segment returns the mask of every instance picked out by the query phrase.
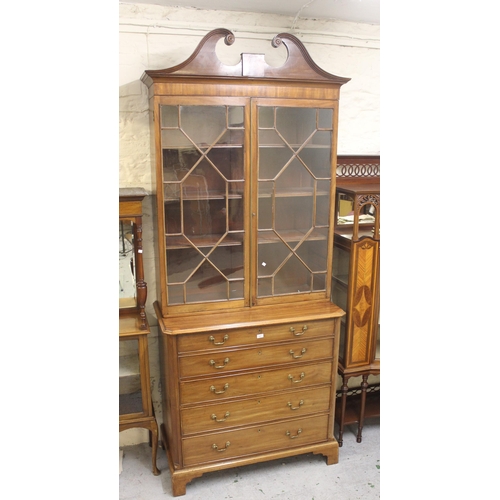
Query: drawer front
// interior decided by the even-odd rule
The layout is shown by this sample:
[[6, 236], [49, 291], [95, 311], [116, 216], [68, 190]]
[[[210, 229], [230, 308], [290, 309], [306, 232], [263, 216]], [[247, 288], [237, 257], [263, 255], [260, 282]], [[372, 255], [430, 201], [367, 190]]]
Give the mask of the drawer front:
[[334, 331], [334, 319], [326, 319], [300, 323], [287, 323], [276, 325], [264, 325], [260, 327], [235, 329], [212, 333], [188, 334], [179, 336], [178, 341], [178, 351], [181, 353], [197, 351], [205, 351], [211, 349], [219, 349], [249, 345], [258, 345], [269, 342], [297, 340], [298, 338], [305, 339], [310, 339], [319, 337], [332, 336]]
[[225, 399], [287, 389], [298, 389], [306, 386], [330, 383], [332, 376], [332, 362], [319, 363], [288, 367], [276, 370], [262, 371], [237, 375], [224, 376], [200, 380], [183, 382], [180, 383], [180, 399], [181, 405], [202, 402], [213, 402], [220, 401]]
[[297, 363], [319, 359], [324, 359], [333, 356], [333, 338], [326, 338], [321, 340], [293, 342], [270, 346], [266, 345], [245, 349], [231, 351], [227, 350], [214, 353], [203, 353], [179, 358], [179, 370], [181, 378], [217, 374], [232, 371], [270, 366], [286, 363]]
[[311, 444], [325, 442], [328, 436], [328, 414], [296, 419], [242, 429], [217, 433], [201, 436], [184, 438], [182, 444], [183, 448], [184, 466], [189, 466], [248, 456], [256, 454], [293, 448]]
[[250, 398], [246, 400], [232, 401], [192, 408], [185, 408], [181, 411], [182, 431], [184, 435], [199, 432], [219, 430], [231, 427], [286, 418], [294, 418], [305, 415], [327, 412], [330, 406], [331, 385], [323, 387], [290, 391], [283, 393]]

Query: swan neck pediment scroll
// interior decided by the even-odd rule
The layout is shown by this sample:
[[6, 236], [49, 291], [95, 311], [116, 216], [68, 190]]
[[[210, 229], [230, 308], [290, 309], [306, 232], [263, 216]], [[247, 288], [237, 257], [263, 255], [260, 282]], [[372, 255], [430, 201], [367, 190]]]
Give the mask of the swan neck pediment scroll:
[[144, 83], [148, 84], [163, 78], [197, 76], [219, 78], [258, 78], [301, 81], [328, 82], [339, 85], [347, 83], [350, 79], [328, 73], [315, 64], [301, 41], [293, 35], [286, 33], [276, 34], [271, 43], [272, 47], [277, 48], [283, 44], [287, 51], [287, 58], [283, 65], [276, 67], [267, 64], [264, 54], [250, 53], [242, 53], [240, 61], [235, 65], [227, 65], [221, 62], [216, 53], [216, 44], [223, 38], [226, 45], [233, 45], [236, 36], [229, 30], [220, 28], [212, 31], [204, 36], [191, 56], [182, 63], [166, 69], [145, 71], [141, 79]]

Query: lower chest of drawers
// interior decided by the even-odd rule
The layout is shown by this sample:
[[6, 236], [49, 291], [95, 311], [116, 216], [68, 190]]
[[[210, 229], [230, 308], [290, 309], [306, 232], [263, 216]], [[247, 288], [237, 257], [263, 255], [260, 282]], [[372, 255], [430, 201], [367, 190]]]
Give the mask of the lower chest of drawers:
[[[332, 404], [332, 385], [334, 342], [333, 321], [318, 321], [305, 325], [276, 325], [254, 329], [231, 330], [225, 333], [205, 334], [193, 339], [179, 336], [177, 354], [179, 381], [179, 417], [182, 448], [182, 464], [186, 466], [286, 448], [327, 439], [328, 414]], [[222, 339], [218, 343], [212, 339]]]
[[301, 314], [300, 321], [270, 321], [234, 328], [239, 317], [225, 325], [195, 328], [187, 333], [166, 332], [166, 328], [162, 327], [160, 358], [162, 370], [163, 412], [162, 437], [165, 441], [175, 491], [180, 490], [193, 478], [210, 471], [310, 452], [324, 454], [329, 464], [338, 462], [338, 445], [333, 435], [334, 412], [338, 346], [339, 313], [335, 310], [335, 317], [314, 319], [313, 315]]

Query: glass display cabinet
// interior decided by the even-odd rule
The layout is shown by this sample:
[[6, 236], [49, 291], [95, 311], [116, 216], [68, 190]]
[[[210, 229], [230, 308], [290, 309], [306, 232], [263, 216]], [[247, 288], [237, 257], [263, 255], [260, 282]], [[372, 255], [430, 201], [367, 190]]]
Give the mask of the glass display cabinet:
[[160, 428], [167, 450], [174, 496], [184, 495], [188, 481], [206, 472], [310, 452], [324, 454], [329, 465], [338, 462], [338, 446], [333, 430], [340, 319], [345, 312], [330, 301], [333, 242], [333, 212], [335, 185], [339, 88], [349, 80], [327, 73], [314, 64], [300, 40], [286, 33], [274, 37], [272, 47], [285, 46], [288, 58], [280, 68], [267, 65], [263, 54], [243, 53], [237, 66], [225, 66], [215, 54], [216, 44], [223, 39], [228, 46], [234, 42], [234, 35], [224, 28], [207, 33], [189, 59], [173, 68], [146, 71], [141, 79], [149, 90], [153, 163], [156, 173], [159, 287], [155, 309], [159, 322], [164, 421]]
[[[332, 300], [341, 306], [347, 313], [341, 322], [338, 371], [343, 380], [336, 407], [336, 420], [339, 430], [338, 443], [342, 446], [345, 425], [358, 423], [356, 442], [362, 442], [362, 431], [365, 418], [380, 416], [380, 383], [368, 384], [368, 376], [380, 374], [380, 339], [379, 306], [380, 302], [379, 283], [380, 209], [380, 187], [379, 176], [366, 175], [366, 168], [361, 168], [362, 174], [337, 177], [335, 212], [335, 232], [332, 277]], [[339, 163], [351, 163], [359, 166], [370, 162], [378, 164], [380, 159], [351, 157], [339, 159]], [[361, 378], [361, 384], [350, 388], [349, 381]]]
[[145, 312], [145, 305], [147, 294], [147, 286], [144, 280], [142, 238], [142, 201], [146, 194], [145, 190], [137, 188], [122, 188], [119, 195], [119, 432], [135, 427], [148, 429], [152, 451], [152, 469], [155, 476], [160, 473], [156, 465], [158, 441], [158, 427], [153, 410], [151, 397], [148, 343], [149, 326]]

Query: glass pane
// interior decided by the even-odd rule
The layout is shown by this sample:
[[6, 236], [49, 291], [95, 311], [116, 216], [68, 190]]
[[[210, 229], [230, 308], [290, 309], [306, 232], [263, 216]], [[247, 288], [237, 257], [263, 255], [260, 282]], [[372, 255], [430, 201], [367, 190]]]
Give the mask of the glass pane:
[[333, 126], [333, 109], [318, 109], [318, 128], [323, 129], [328, 129], [332, 130]]
[[333, 111], [313, 108], [285, 107], [268, 108], [259, 107], [258, 217], [259, 260], [258, 265], [258, 296], [299, 293], [325, 290], [326, 281], [331, 175], [331, 155]]
[[283, 262], [287, 258], [291, 255], [291, 251], [288, 246], [279, 240], [273, 232], [259, 232], [259, 242], [266, 241], [264, 238], [267, 236], [267, 242], [259, 244], [258, 249], [258, 277], [272, 276], [276, 273], [278, 268]]
[[[189, 243], [184, 238], [184, 247], [179, 246], [177, 250], [167, 250], [167, 273], [168, 283], [172, 285], [169, 289], [169, 303], [198, 302], [209, 300], [226, 300], [238, 298], [243, 298], [243, 279], [244, 275], [243, 254], [243, 235], [228, 235], [219, 241], [213, 240], [213, 245], [207, 245], [203, 242], [198, 242], [199, 246], [194, 249], [194, 243]], [[181, 238], [167, 238], [167, 248], [172, 247], [176, 241], [182, 242]], [[242, 284], [234, 284], [241, 280]]]
[[327, 230], [313, 232], [297, 249], [297, 254], [311, 272], [326, 272], [327, 248]]
[[276, 127], [279, 132], [284, 138], [288, 144], [300, 145], [306, 142], [311, 135], [316, 131], [316, 110], [312, 108], [292, 108], [280, 107], [276, 109]]
[[273, 220], [272, 216], [273, 214], [272, 205], [273, 201], [270, 196], [266, 197], [259, 198], [258, 225], [259, 229], [272, 229], [273, 225]]
[[193, 148], [193, 144], [189, 137], [186, 134], [179, 130], [162, 130], [162, 144], [163, 148], [170, 148], [174, 149], [183, 148], [189, 149]]
[[143, 409], [139, 356], [138, 343], [136, 339], [119, 340], [119, 414], [122, 415], [134, 413], [142, 413]]
[[321, 291], [326, 289], [326, 272], [324, 273], [314, 274], [313, 277], [313, 291]]
[[178, 127], [178, 106], [161, 106], [160, 110], [161, 128], [170, 127]]
[[314, 179], [310, 172], [304, 164], [295, 158], [292, 162], [288, 163], [276, 179], [276, 190], [277, 194], [285, 195], [299, 191], [303, 193], [307, 193], [312, 194], [312, 190], [314, 186]]
[[193, 143], [202, 147], [214, 144], [217, 140], [226, 130], [226, 106], [180, 106], [180, 128], [190, 139]]
[[[183, 237], [174, 240], [167, 237], [167, 279], [168, 283], [183, 283], [188, 280], [194, 269], [195, 269], [200, 265], [203, 260], [203, 255], [201, 254], [187, 242], [183, 246], [182, 243], [186, 241]], [[173, 245], [177, 242], [177, 246]]]
[[[335, 245], [333, 255], [332, 276], [343, 282], [347, 287], [349, 272], [350, 256], [350, 252], [338, 246]], [[339, 305], [337, 302], [333, 302]]]
[[221, 208], [221, 216], [227, 212], [227, 222], [229, 231], [243, 231], [244, 211], [243, 201], [241, 197], [243, 185], [242, 183], [229, 183], [229, 192], [235, 195], [229, 195], [228, 204], [227, 208]]
[[228, 106], [228, 127], [233, 127], [242, 128], [244, 123], [244, 106]]
[[243, 268], [244, 188], [244, 106], [161, 106], [162, 123], [163, 177], [165, 201], [165, 220], [168, 303], [173, 304], [240, 299], [244, 297]]
[[261, 147], [259, 151], [259, 176], [261, 180], [269, 180], [274, 179], [293, 158], [293, 153], [289, 148], [279, 147], [266, 147], [268, 148]]
[[292, 199], [288, 198], [276, 198], [275, 217], [275, 230], [285, 238], [288, 236], [297, 239], [305, 234], [313, 226], [313, 210], [314, 200], [311, 195], [306, 197], [296, 197]]
[[303, 292], [310, 292], [312, 288], [312, 275], [299, 259], [295, 256], [293, 256], [287, 260], [281, 269], [276, 273], [274, 291], [275, 295]]
[[354, 203], [354, 199], [350, 195], [339, 193], [337, 197], [337, 225], [353, 223], [354, 216], [353, 215]]
[[331, 152], [330, 148], [324, 148], [309, 146], [305, 146], [298, 154], [298, 156], [316, 178], [330, 178], [331, 166]]
[[120, 220], [119, 223], [119, 308], [136, 307], [136, 287], [135, 264], [134, 237], [134, 223], [129, 220]]
[[263, 129], [264, 128], [274, 128], [275, 126], [274, 112], [274, 108], [264, 107], [259, 107], [259, 128]]
[[319, 227], [322, 226], [327, 227], [329, 226], [330, 208], [330, 180], [326, 181], [317, 181], [316, 214], [315, 226]]

